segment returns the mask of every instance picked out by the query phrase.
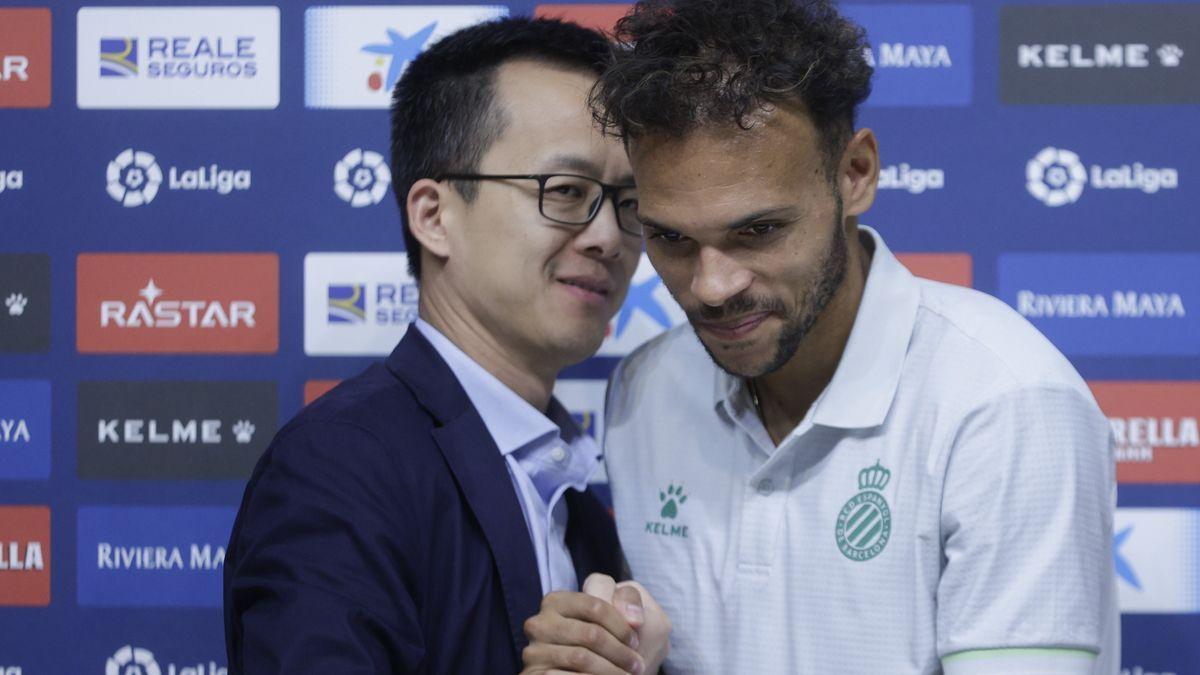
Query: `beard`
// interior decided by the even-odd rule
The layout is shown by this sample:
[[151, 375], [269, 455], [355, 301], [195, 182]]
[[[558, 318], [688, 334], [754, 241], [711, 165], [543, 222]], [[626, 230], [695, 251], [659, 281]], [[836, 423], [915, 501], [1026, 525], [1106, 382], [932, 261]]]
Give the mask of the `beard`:
[[754, 372], [736, 372], [715, 353], [697, 332], [697, 336], [714, 363], [731, 375], [750, 378], [760, 377], [777, 371], [792, 359], [805, 337], [809, 334], [844, 281], [847, 268], [848, 248], [842, 220], [842, 203], [840, 195], [835, 195], [836, 202], [833, 239], [819, 262], [819, 272], [802, 293], [796, 306], [790, 307], [783, 299], [758, 297], [741, 294], [716, 307], [703, 305], [699, 309], [686, 311], [693, 326], [699, 321], [718, 321], [728, 317], [761, 312], [769, 312], [781, 317], [783, 322], [771, 360]]

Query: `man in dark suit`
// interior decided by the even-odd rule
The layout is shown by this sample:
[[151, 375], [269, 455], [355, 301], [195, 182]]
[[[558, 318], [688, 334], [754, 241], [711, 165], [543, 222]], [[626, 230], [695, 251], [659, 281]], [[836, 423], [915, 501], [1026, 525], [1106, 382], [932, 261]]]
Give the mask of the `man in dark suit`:
[[[437, 43], [412, 62], [395, 90], [392, 112], [393, 171], [410, 265], [421, 286], [419, 318], [386, 361], [341, 384], [282, 428], [252, 474], [228, 547], [225, 572], [225, 618], [230, 673], [512, 673], [520, 670], [524, 624], [547, 593], [577, 590], [590, 572], [618, 576], [621, 555], [610, 516], [585, 485], [600, 453], [550, 393], [559, 370], [594, 354], [625, 294], [642, 248], [631, 171], [621, 144], [595, 130], [585, 100], [609, 53], [606, 41], [597, 33], [557, 21], [508, 19], [464, 29]], [[580, 613], [609, 630], [608, 659], [638, 673], [647, 665], [635, 651], [637, 614], [583, 598]]]

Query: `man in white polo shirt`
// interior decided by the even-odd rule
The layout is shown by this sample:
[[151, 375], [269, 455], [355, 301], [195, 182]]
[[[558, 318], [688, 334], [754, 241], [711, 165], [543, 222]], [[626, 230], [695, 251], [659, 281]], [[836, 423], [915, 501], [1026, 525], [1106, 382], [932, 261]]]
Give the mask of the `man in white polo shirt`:
[[870, 130], [854, 130], [854, 111], [870, 90], [863, 32], [822, 1], [659, 0], [640, 3], [617, 31], [629, 48], [600, 81], [593, 95], [602, 121], [626, 140], [637, 182], [647, 254], [691, 321], [634, 352], [613, 374], [608, 401], [605, 449], [621, 542], [632, 572], [669, 614], [674, 625], [667, 668], [671, 673], [1052, 674], [1117, 673], [1119, 650], [1111, 540], [1115, 485], [1108, 425], [1081, 378], [1049, 342], [1003, 303], [975, 291], [916, 279], [897, 261], [878, 233], [857, 223], [874, 199], [879, 169], [877, 142]]

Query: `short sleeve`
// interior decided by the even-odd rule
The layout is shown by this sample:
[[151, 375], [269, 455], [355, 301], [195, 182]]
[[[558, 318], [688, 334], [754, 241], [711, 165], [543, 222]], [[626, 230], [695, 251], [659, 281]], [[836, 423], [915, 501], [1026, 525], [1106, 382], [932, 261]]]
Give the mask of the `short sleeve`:
[[1006, 392], [974, 408], [963, 420], [951, 449], [945, 476], [941, 515], [943, 568], [937, 591], [937, 646], [939, 658], [974, 650], [1049, 648], [1081, 650], [1100, 655], [1097, 663], [1115, 663], [1116, 599], [1111, 554], [1115, 480], [1109, 423], [1089, 396], [1073, 388], [1029, 387]]

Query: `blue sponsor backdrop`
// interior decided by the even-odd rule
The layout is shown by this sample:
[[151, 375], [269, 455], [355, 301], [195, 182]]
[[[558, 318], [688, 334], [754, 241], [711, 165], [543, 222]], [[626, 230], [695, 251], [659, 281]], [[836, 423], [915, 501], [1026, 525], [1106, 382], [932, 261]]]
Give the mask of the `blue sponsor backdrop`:
[[[39, 455], [33, 442], [0, 462], [0, 503], [48, 505], [52, 511], [52, 599], [47, 607], [0, 607], [0, 666], [23, 666], [23, 673], [98, 673], [152, 656], [162, 671], [215, 672], [226, 663], [213, 573], [147, 571], [108, 576], [96, 569], [99, 541], [162, 547], [214, 540], [242, 496], [242, 481], [85, 481], [76, 476], [76, 390], [80, 380], [276, 380], [281, 424], [300, 408], [306, 380], [344, 378], [376, 358], [304, 356], [303, 261], [307, 252], [399, 251], [402, 247], [396, 203], [388, 196], [371, 206], [353, 207], [335, 189], [335, 166], [357, 149], [387, 154], [387, 112], [354, 106], [305, 107], [305, 11], [318, 3], [294, 2], [279, 5], [279, 103], [275, 109], [135, 109], [79, 109], [76, 64], [100, 72], [100, 43], [77, 52], [77, 13], [83, 2], [5, 2], [0, 7], [40, 5], [52, 9], [52, 101], [49, 108], [0, 110], [0, 170], [10, 176], [0, 197], [0, 252], [51, 255], [51, 342], [49, 352], [0, 353], [0, 419], [24, 415], [49, 430], [48, 409], [37, 402], [49, 396], [53, 422], [52, 451]], [[998, 61], [1016, 54], [1000, 41], [998, 0], [969, 3], [856, 3], [847, 10], [868, 25], [878, 70], [877, 91], [859, 121], [877, 132], [883, 163], [925, 189], [883, 189], [865, 222], [878, 228], [895, 251], [970, 253], [975, 286], [1018, 307], [1017, 291], [1071, 295], [1131, 290], [1180, 295], [1185, 315], [1107, 320], [1032, 317], [1089, 380], [1200, 380], [1195, 319], [1200, 235], [1195, 226], [1200, 196], [1190, 183], [1200, 172], [1200, 138], [1194, 133], [1195, 105], [1001, 105]], [[264, 251], [280, 255], [280, 349], [272, 355], [82, 355], [76, 352], [75, 259], [80, 252]], [[1200, 614], [1126, 614], [1122, 662], [1132, 672], [1200, 673]], [[152, 203], [125, 208], [108, 192], [107, 166], [127, 147], [153, 153], [165, 176]], [[346, 38], [346, 62], [324, 64], [324, 72], [341, 73], [352, 86], [371, 87], [371, 75], [391, 71], [388, 53], [360, 70], [354, 60], [365, 45], [389, 43], [388, 28], [407, 39], [439, 19], [435, 13]], [[1200, 507], [1200, 485], [1121, 485], [1122, 507]], [[170, 189], [170, 168], [180, 173], [201, 169], [250, 173], [229, 191]], [[1070, 166], [1041, 166], [1042, 192], [1029, 189], [1030, 164], [1046, 147], [1070, 151], [1084, 171], [1081, 183]], [[604, 378], [616, 361], [602, 356], [568, 370], [566, 378]], [[353, 194], [369, 194], [380, 173], [360, 174], [351, 166], [343, 178]], [[105, 38], [143, 35], [141, 26], [107, 25]], [[1116, 42], [1140, 42], [1136, 25], [1113, 27]], [[536, 3], [518, 0], [505, 4], [511, 14], [532, 14]], [[1074, 194], [1073, 201], [1053, 207], [1037, 195]], [[1181, 44], [1184, 61], [1200, 57], [1200, 43]], [[163, 0], [154, 4], [189, 6], [196, 2]], [[1071, 44], [1069, 28], [1055, 41]], [[656, 307], [648, 293], [637, 302]]]

